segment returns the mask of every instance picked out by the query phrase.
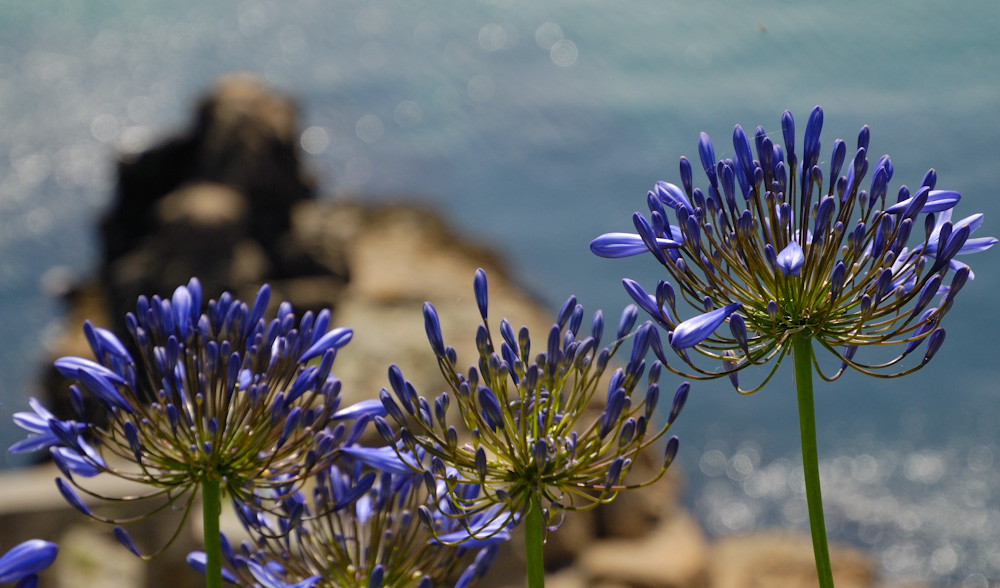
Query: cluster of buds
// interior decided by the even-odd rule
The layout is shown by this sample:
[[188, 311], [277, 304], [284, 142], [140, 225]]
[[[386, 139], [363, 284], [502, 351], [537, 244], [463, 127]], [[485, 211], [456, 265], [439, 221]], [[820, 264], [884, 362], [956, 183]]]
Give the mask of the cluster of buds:
[[[206, 314], [201, 312], [201, 287], [195, 279], [178, 288], [170, 299], [139, 297], [137, 312], [125, 317], [136, 357], [113, 333], [85, 323], [84, 331], [97, 361], [69, 356], [56, 361], [56, 369], [74, 381], [68, 392], [78, 420], [59, 420], [32, 399], [33, 413], [15, 414], [15, 421], [32, 435], [10, 449], [15, 452], [48, 449], [65, 477], [57, 479], [58, 488], [71, 505], [92, 517], [118, 524], [140, 519], [170, 507], [189, 512], [201, 483], [214, 479], [233, 500], [247, 505], [276, 488], [294, 488], [332, 463], [345, 434], [345, 426], [336, 426], [340, 382], [330, 374], [337, 351], [353, 337], [351, 329], [339, 328], [327, 332], [330, 312], [306, 313], [298, 323], [289, 303], [282, 303], [274, 320], [264, 321], [270, 288], [262, 287], [251, 307], [225, 294], [209, 302]], [[114, 521], [91, 511], [77, 492], [114, 502], [143, 502], [151, 505], [141, 516]], [[92, 491], [79, 479], [106, 473], [151, 489], [137, 496], [107, 497]], [[106, 425], [87, 418], [84, 403], [89, 398], [101, 408]], [[123, 528], [115, 527], [116, 537], [138, 555], [139, 551]]]
[[[592, 319], [590, 336], [582, 336], [583, 309], [572, 296], [559, 312], [557, 322], [550, 328], [545, 349], [533, 357], [529, 330], [523, 326], [516, 335], [507, 319], [499, 321], [500, 340], [495, 339], [487, 322], [488, 297], [485, 271], [477, 270], [474, 281], [475, 298], [483, 321], [476, 333], [478, 364], [461, 373], [455, 349], [444, 343], [437, 312], [429, 302], [424, 305], [425, 327], [430, 344], [450, 389], [431, 399], [421, 397], [396, 366], [389, 368], [390, 392], [384, 388], [379, 395], [389, 418], [398, 426], [398, 435], [384, 417], [374, 417], [375, 426], [399, 459], [424, 476], [428, 485], [440, 484], [460, 521], [489, 512], [493, 522], [479, 526], [461, 522], [468, 533], [483, 539], [519, 521], [536, 498], [541, 503], [549, 529], [558, 526], [565, 510], [583, 510], [614, 499], [619, 491], [650, 484], [663, 474], [677, 453], [676, 436], [667, 441], [662, 467], [652, 479], [633, 484], [625, 481], [638, 453], [661, 438], [679, 413], [690, 388], [685, 382], [677, 388], [665, 425], [655, 430], [651, 426], [659, 396], [660, 362], [651, 364], [643, 397], [634, 393], [646, 369], [645, 356], [649, 348], [661, 346], [653, 323], [644, 323], [632, 334], [639, 311], [632, 305], [624, 310], [612, 345], [600, 348], [605, 321], [599, 311]], [[625, 339], [633, 337], [631, 360], [608, 377], [602, 412], [588, 413], [608, 363]], [[449, 423], [449, 407], [457, 406], [457, 419]], [[473, 485], [482, 490], [473, 494], [465, 490]]]
[[[455, 588], [473, 588], [495, 559], [498, 543], [510, 537], [505, 530], [486, 540], [475, 539], [447, 514], [456, 514], [438, 487], [427, 488], [421, 476], [398, 462], [377, 473], [362, 466], [363, 460], [350, 458], [343, 469], [333, 465], [317, 476], [310, 501], [302, 491], [283, 492], [278, 511], [271, 514], [245, 505], [240, 507], [242, 520], [255, 541], [244, 541], [235, 551], [227, 540], [222, 543], [229, 581], [270, 587], [369, 588], [427, 588], [444, 586], [453, 580]], [[190, 553], [188, 560], [198, 569], [204, 568], [204, 553]], [[471, 485], [460, 490], [467, 495], [474, 495], [479, 489]], [[354, 445], [358, 456], [374, 449]], [[471, 551], [477, 552], [470, 562], [462, 556]], [[476, 527], [476, 519], [466, 523]]]
[[[681, 186], [659, 181], [646, 197], [650, 215], [633, 214], [637, 234], [608, 233], [591, 242], [592, 252], [604, 257], [623, 257], [649, 252], [666, 268], [673, 282], [660, 281], [652, 294], [630, 279], [623, 282], [630, 296], [670, 335], [669, 344], [687, 367], [676, 371], [697, 379], [728, 375], [739, 390], [738, 370], [775, 361], [772, 370], [760, 385], [740, 392], [751, 393], [765, 385], [789, 350], [792, 336], [813, 339], [840, 360], [840, 368], [823, 378], [834, 380], [848, 367], [870, 375], [893, 378], [919, 369], [933, 357], [946, 337], [941, 323], [962, 286], [974, 275], [956, 256], [986, 250], [998, 240], [970, 236], [982, 223], [981, 213], [953, 222], [950, 216], [961, 195], [951, 190], [937, 190], [937, 173], [930, 169], [916, 190], [900, 187], [895, 202], [886, 199], [894, 168], [887, 155], [876, 161], [867, 191], [861, 184], [868, 170], [869, 128], [860, 129], [854, 158], [847, 160], [847, 146], [840, 138], [834, 142], [826, 183], [819, 162], [823, 110], [816, 106], [806, 124], [801, 161], [795, 153], [795, 121], [788, 110], [780, 117], [784, 148], [760, 127], [753, 133], [758, 159], [752, 157], [750, 139], [738, 124], [733, 133], [734, 159], [717, 160], [711, 139], [702, 132], [699, 144], [700, 161], [709, 182], [706, 194], [693, 186], [692, 164], [684, 157], [680, 160]], [[899, 345], [903, 350], [867, 363], [854, 358], [858, 348], [878, 345]], [[894, 367], [925, 342], [923, 357], [914, 367]], [[700, 312], [697, 316], [683, 321], [676, 305], [679, 296]], [[691, 350], [723, 366], [723, 371], [701, 368], [691, 357]], [[718, 332], [728, 322], [729, 334]]]

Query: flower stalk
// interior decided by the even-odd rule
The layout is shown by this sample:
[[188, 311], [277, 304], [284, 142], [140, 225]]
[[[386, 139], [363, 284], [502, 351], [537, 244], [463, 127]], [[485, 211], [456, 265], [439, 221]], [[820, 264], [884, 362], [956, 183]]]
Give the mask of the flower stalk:
[[[667, 347], [653, 349], [664, 368], [694, 380], [727, 377], [740, 394], [753, 394], [767, 385], [786, 356], [793, 356], [807, 497], [818, 574], [822, 588], [833, 586], [825, 529], [818, 469], [812, 383], [813, 372], [826, 382], [838, 379], [848, 369], [882, 379], [904, 376], [924, 367], [936, 354], [945, 340], [944, 319], [962, 288], [975, 277], [970, 266], [955, 258], [988, 250], [999, 241], [993, 237], [972, 237], [984, 220], [981, 213], [952, 221], [952, 213], [962, 196], [955, 190], [937, 188], [937, 171], [930, 169], [914, 190], [900, 185], [894, 203], [888, 189], [894, 166], [887, 154], [871, 165], [871, 182], [863, 181], [869, 170], [870, 130], [866, 125], [859, 131], [853, 158], [844, 140], [835, 139], [829, 163], [820, 168], [823, 110], [818, 106], [809, 114], [800, 150], [796, 150], [795, 122], [789, 110], [782, 113], [780, 133], [768, 133], [759, 125], [750, 136], [737, 124], [733, 130], [731, 158], [718, 159], [710, 137], [701, 133], [697, 157], [708, 181], [704, 191], [694, 186], [692, 161], [680, 158], [680, 185], [660, 181], [647, 195], [648, 216], [636, 211], [632, 218], [637, 233], [608, 233], [592, 240], [591, 251], [609, 259], [650, 253], [670, 275], [649, 292], [632, 279], [622, 280], [628, 295], [667, 333]], [[741, 385], [739, 372], [752, 366], [770, 366], [761, 382], [749, 386]], [[836, 359], [831, 369], [822, 367], [813, 354], [813, 342]], [[683, 302], [695, 311], [687, 320]]]
[[[600, 347], [605, 321], [600, 310], [593, 316], [589, 337], [582, 330], [584, 311], [573, 296], [563, 306], [538, 352], [525, 326], [516, 333], [507, 318], [500, 321], [498, 338], [488, 325], [488, 298], [485, 271], [477, 270], [473, 283], [482, 322], [475, 335], [479, 358], [467, 371], [459, 370], [456, 349], [445, 345], [436, 309], [425, 302], [424, 313], [427, 336], [449, 390], [432, 399], [420, 396], [395, 365], [389, 369], [390, 390], [379, 393], [387, 417], [374, 416], [374, 425], [399, 461], [445, 491], [447, 501], [465, 517], [491, 517], [489, 526], [469, 525], [473, 538], [484, 541], [499, 530], [524, 523], [530, 588], [544, 586], [543, 546], [546, 533], [556, 529], [569, 511], [588, 510], [614, 499], [621, 491], [645, 486], [659, 480], [675, 457], [679, 443], [675, 436], [667, 441], [661, 468], [651, 479], [637, 482], [626, 479], [638, 454], [664, 436], [686, 402], [690, 385], [684, 381], [674, 392], [666, 424], [652, 426], [660, 393], [661, 362], [653, 361], [647, 369], [645, 358], [651, 347], [662, 357], [662, 343], [652, 322], [645, 322], [633, 331], [638, 314], [636, 306], [626, 306], [609, 347]], [[602, 381], [604, 370], [626, 339], [632, 339], [632, 352], [627, 364]], [[589, 412], [605, 380], [607, 388], [602, 410]], [[481, 487], [481, 493], [466, 496], [461, 487]], [[639, 383], [647, 375], [644, 395]], [[450, 542], [435, 531], [442, 544]]]
[[818, 577], [821, 588], [833, 588], [832, 569], [827, 541], [822, 501], [818, 459], [812, 377], [812, 340], [802, 335], [792, 340], [794, 368], [798, 407], [804, 476], [811, 534]]
[[203, 506], [203, 529], [206, 559], [206, 588], [222, 588], [222, 561], [220, 528], [221, 506], [221, 499], [220, 484], [217, 478], [208, 477], [203, 480], [201, 485]]
[[526, 557], [528, 588], [544, 588], [544, 560], [543, 556], [544, 534], [544, 518], [539, 498], [536, 494], [531, 499], [525, 518]]
[[[348, 327], [328, 330], [330, 310], [296, 316], [290, 303], [280, 303], [276, 318], [266, 319], [271, 289], [264, 284], [251, 305], [224, 293], [203, 308], [201, 284], [194, 279], [175, 290], [171, 298], [138, 298], [136, 312], [125, 316], [131, 348], [111, 332], [85, 321], [84, 333], [96, 360], [68, 356], [55, 361], [56, 370], [74, 382], [68, 389], [75, 420], [60, 420], [32, 399], [33, 413], [16, 413], [14, 422], [29, 432], [29, 437], [9, 448], [12, 453], [47, 449], [63, 475], [55, 481], [60, 492], [74, 508], [102, 522], [125, 525], [171, 510], [184, 512], [170, 540], [155, 552], [145, 555], [122, 525], [114, 528], [115, 537], [132, 553], [146, 560], [164, 551], [180, 533], [200, 490], [204, 491], [206, 558], [211, 586], [219, 586], [219, 513], [221, 496], [266, 510], [333, 463], [344, 435], [338, 414], [340, 383], [331, 371], [336, 354], [354, 335]], [[143, 503], [147, 507], [143, 514], [116, 520], [91, 511], [77, 492], [111, 502]], [[140, 484], [148, 490], [123, 497], [105, 496], [95, 491], [87, 480], [103, 474]], [[88, 414], [84, 404], [90, 402], [102, 413], [98, 419]]]
[[[819, 166], [823, 110], [817, 106], [808, 117], [801, 152], [795, 150], [795, 122], [787, 110], [781, 118], [781, 134], [769, 134], [760, 126], [749, 136], [738, 124], [733, 131], [733, 158], [717, 160], [712, 140], [702, 132], [698, 147], [700, 163], [709, 181], [705, 191], [693, 186], [693, 164], [683, 156], [680, 161], [680, 185], [660, 181], [647, 195], [648, 214], [634, 213], [635, 234], [608, 233], [593, 240], [591, 250], [601, 257], [617, 258], [649, 253], [665, 268], [671, 281], [661, 281], [649, 292], [632, 279], [623, 281], [628, 295], [670, 335], [670, 348], [680, 361], [673, 364], [660, 357], [666, 368], [688, 378], [707, 379], [728, 376], [741, 394], [762, 390], [791, 351], [792, 339], [803, 333], [833, 355], [840, 367], [826, 373], [816, 361], [813, 368], [823, 380], [834, 381], [848, 368], [879, 378], [899, 377], [920, 369], [934, 357], [946, 337], [942, 324], [959, 291], [975, 277], [969, 266], [955, 258], [984, 251], [998, 243], [996, 238], [971, 236], [983, 223], [982, 213], [953, 221], [952, 212], [962, 197], [956, 190], [937, 189], [938, 173], [931, 168], [914, 190], [901, 185], [893, 202], [888, 189], [894, 166], [886, 154], [871, 166], [871, 183], [863, 181], [869, 170], [869, 127], [860, 129], [853, 159], [844, 140], [836, 139], [828, 168]], [[742, 388], [737, 372], [764, 364], [772, 366], [761, 383]], [[697, 313], [685, 320], [682, 301]], [[880, 349], [866, 359], [856, 351]]]

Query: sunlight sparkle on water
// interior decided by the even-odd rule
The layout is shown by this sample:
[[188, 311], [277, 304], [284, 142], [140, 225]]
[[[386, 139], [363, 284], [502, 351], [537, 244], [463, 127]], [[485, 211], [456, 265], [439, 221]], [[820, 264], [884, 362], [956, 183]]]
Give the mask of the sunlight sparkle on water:
[[[993, 466], [993, 448], [959, 441], [946, 448], [914, 450], [903, 447], [873, 447], [865, 451], [824, 460], [820, 464], [828, 531], [833, 539], [863, 545], [874, 552], [886, 577], [921, 577], [931, 582], [960, 579], [964, 586], [988, 586], [984, 582], [1000, 574], [1000, 558], [992, 547], [1000, 544], [1000, 501], [990, 489], [1000, 484], [1000, 473]], [[785, 457], [762, 462], [759, 448], [745, 443], [732, 453], [725, 442], [716, 439], [705, 444], [698, 462], [701, 473], [711, 479], [695, 499], [695, 507], [711, 534], [746, 533], [766, 527], [792, 524], [807, 532], [808, 514], [806, 510], [801, 467]]]

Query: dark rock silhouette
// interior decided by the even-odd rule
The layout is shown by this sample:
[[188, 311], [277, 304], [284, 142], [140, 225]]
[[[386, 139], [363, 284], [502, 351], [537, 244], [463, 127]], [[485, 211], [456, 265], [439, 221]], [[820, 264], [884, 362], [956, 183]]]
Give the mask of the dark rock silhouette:
[[236, 74], [221, 78], [199, 104], [192, 128], [120, 163], [114, 204], [101, 222], [102, 255], [100, 277], [110, 297], [109, 311], [118, 328], [124, 312], [132, 308], [138, 294], [169, 295], [175, 287], [198, 275], [206, 292], [244, 291], [262, 283], [307, 276], [323, 277], [326, 286], [346, 284], [347, 270], [342, 253], [328, 248], [319, 252], [306, 248], [291, 230], [291, 212], [297, 204], [315, 198], [315, 183], [301, 171], [299, 163], [297, 108], [289, 98], [272, 91], [252, 76]]

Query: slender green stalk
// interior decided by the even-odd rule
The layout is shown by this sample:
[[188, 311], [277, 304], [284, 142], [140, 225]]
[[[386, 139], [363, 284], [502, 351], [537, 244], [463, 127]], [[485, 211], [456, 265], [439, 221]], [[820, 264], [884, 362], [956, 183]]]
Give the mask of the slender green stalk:
[[811, 533], [820, 588], [834, 588], [831, 566], [826, 534], [819, 475], [812, 379], [812, 343], [809, 337], [795, 337], [792, 341], [793, 350], [804, 474]]
[[525, 518], [526, 556], [528, 583], [528, 588], [544, 588], [544, 573], [543, 550], [544, 524], [541, 506], [538, 495], [533, 493]]
[[206, 558], [206, 588], [222, 588], [221, 566], [221, 551], [220, 526], [221, 507], [220, 488], [219, 480], [206, 478], [202, 483], [204, 541]]

